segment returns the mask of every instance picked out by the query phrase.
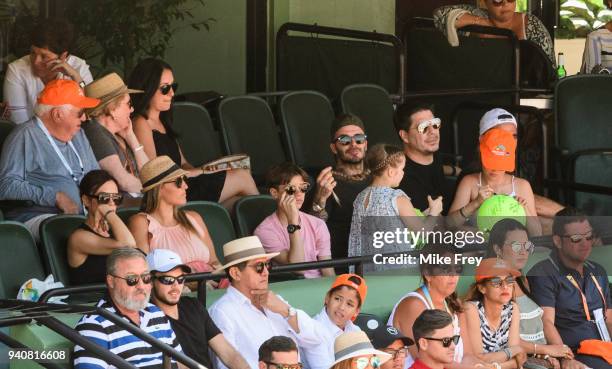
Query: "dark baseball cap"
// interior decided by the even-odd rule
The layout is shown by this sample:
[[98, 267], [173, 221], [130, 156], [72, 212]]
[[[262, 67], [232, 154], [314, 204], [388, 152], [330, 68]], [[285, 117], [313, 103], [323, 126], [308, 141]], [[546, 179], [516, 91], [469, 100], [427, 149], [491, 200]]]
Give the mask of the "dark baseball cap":
[[414, 341], [410, 338], [406, 337], [399, 332], [399, 330], [391, 326], [382, 325], [373, 331], [371, 337], [371, 341], [375, 349], [381, 349], [385, 348], [395, 341], [398, 340], [402, 340], [405, 346], [409, 346], [414, 344]]

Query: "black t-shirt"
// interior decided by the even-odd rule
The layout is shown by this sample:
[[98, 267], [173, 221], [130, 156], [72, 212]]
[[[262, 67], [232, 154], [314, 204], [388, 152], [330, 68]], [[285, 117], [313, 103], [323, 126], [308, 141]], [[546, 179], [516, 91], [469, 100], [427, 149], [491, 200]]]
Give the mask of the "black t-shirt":
[[181, 297], [178, 305], [179, 315], [179, 320], [168, 317], [172, 327], [183, 350], [188, 356], [208, 368], [213, 368], [209, 357], [208, 342], [222, 332], [219, 329], [214, 323], [205, 307], [193, 297]]
[[429, 195], [434, 199], [439, 196], [443, 196], [444, 214], [450, 206], [454, 192], [454, 188], [449, 188], [451, 187], [445, 178], [442, 164], [438, 156], [434, 154], [434, 158], [432, 163], [428, 165], [422, 165], [415, 162], [406, 156], [406, 164], [404, 170], [404, 176], [400, 184], [399, 189], [403, 190], [410, 198], [413, 206], [419, 210], [423, 211], [429, 207], [427, 196]]

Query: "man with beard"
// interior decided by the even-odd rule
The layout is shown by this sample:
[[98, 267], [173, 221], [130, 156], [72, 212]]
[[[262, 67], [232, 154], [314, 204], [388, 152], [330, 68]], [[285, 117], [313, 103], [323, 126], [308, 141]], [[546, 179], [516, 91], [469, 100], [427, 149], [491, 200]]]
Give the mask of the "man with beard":
[[444, 205], [444, 214], [448, 210], [454, 190], [446, 182], [445, 175], [458, 175], [460, 169], [456, 167], [443, 165], [436, 153], [439, 149], [441, 120], [434, 117], [432, 106], [419, 102], [409, 102], [399, 107], [396, 113], [396, 128], [403, 143], [403, 149], [406, 156], [405, 173], [399, 187], [409, 196], [412, 203], [415, 208], [423, 211], [429, 207], [427, 196], [430, 196], [434, 199], [442, 195]]
[[538, 263], [529, 271], [527, 276], [533, 299], [542, 309], [543, 330], [548, 345], [568, 345], [575, 354], [580, 346], [582, 353], [560, 359], [562, 369], [610, 368], [609, 364], [600, 356], [586, 355], [587, 349], [588, 345], [600, 346], [603, 354], [606, 349], [602, 341], [610, 340], [612, 332], [612, 302], [608, 280], [608, 272], [599, 264], [588, 260], [596, 238], [591, 222], [584, 213], [574, 208], [567, 207], [557, 213], [553, 222], [553, 242], [555, 246], [547, 259]]
[[209, 346], [227, 367], [234, 369], [249, 369], [248, 364], [236, 349], [228, 342], [212, 320], [205, 307], [197, 299], [185, 296], [181, 297], [186, 274], [191, 273], [191, 268], [182, 262], [179, 255], [168, 249], [155, 249], [146, 257], [153, 280], [153, 289], [152, 300], [167, 316], [183, 350], [189, 357], [208, 368], [212, 368], [209, 352]]
[[[257, 368], [259, 361], [258, 349], [264, 342], [274, 336], [286, 336], [294, 340], [300, 350], [311, 350], [317, 348], [320, 342], [317, 322], [304, 312], [294, 308], [281, 298], [269, 290], [268, 278], [271, 266], [270, 259], [277, 256], [279, 252], [267, 253], [256, 235], [235, 240], [224, 244], [223, 251], [225, 263], [222, 267], [230, 281], [230, 285], [224, 295], [209, 308], [210, 315], [231, 345], [239, 350], [251, 368]], [[226, 369], [225, 364], [216, 357], [215, 362], [215, 369]]]
[[[332, 258], [342, 258], [348, 255], [348, 240], [353, 210], [353, 202], [359, 193], [366, 188], [369, 182], [369, 172], [364, 167], [363, 162], [367, 148], [367, 138], [364, 125], [359, 117], [349, 114], [341, 114], [332, 123], [330, 134], [331, 141], [330, 148], [335, 157], [336, 164], [335, 168], [329, 167], [323, 169], [318, 176], [316, 182], [316, 188], [311, 197], [307, 202], [310, 213], [326, 221], [331, 237], [331, 250]], [[346, 268], [337, 268], [336, 272], [346, 272]]]
[[[149, 303], [151, 288], [151, 277], [144, 255], [140, 250], [133, 248], [120, 248], [113, 251], [107, 258], [107, 275], [106, 282], [109, 294], [98, 302], [97, 306], [105, 309], [132, 323], [161, 342], [181, 352], [181, 347], [164, 313], [156, 306]], [[159, 349], [154, 347], [100, 315], [93, 314], [82, 317], [75, 329], [83, 336], [138, 367], [161, 368], [163, 361], [163, 354]], [[74, 348], [74, 369], [108, 368], [112, 366], [77, 344]], [[172, 367], [177, 369], [177, 363], [172, 359]]]

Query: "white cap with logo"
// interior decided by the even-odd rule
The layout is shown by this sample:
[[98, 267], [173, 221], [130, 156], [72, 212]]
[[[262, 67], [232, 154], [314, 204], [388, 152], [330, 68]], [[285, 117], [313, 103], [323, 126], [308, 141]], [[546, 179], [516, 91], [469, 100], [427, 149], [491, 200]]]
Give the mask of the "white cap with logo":
[[186, 273], [191, 273], [191, 268], [187, 265], [183, 263], [179, 255], [172, 251], [167, 249], [155, 249], [148, 254], [146, 258], [149, 268], [151, 272], [157, 271], [158, 272], [167, 272], [180, 266]]
[[487, 131], [499, 125], [504, 124], [514, 124], [515, 128], [517, 126], [517, 122], [515, 118], [512, 114], [505, 110], [500, 108], [496, 108], [486, 112], [482, 117], [479, 124], [479, 136], [481, 136]]

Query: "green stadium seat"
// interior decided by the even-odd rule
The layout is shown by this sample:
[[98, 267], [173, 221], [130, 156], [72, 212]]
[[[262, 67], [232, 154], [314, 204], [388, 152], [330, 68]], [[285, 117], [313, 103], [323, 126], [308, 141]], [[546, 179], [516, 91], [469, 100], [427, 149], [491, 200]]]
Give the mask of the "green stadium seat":
[[239, 237], [246, 237], [252, 235], [256, 227], [268, 216], [276, 210], [276, 202], [270, 195], [255, 195], [251, 196], [246, 196], [238, 200], [235, 205], [236, 226], [236, 230]]
[[56, 281], [60, 281], [66, 286], [70, 285], [67, 258], [67, 243], [69, 238], [73, 231], [77, 229], [86, 219], [84, 215], [65, 215], [61, 214], [45, 219], [40, 226], [40, 235], [43, 248], [43, 258], [46, 268], [54, 277]]
[[186, 204], [182, 209], [195, 211], [200, 214], [206, 224], [215, 247], [215, 252], [220, 262], [223, 262], [223, 245], [228, 242], [236, 239], [236, 234], [228, 211], [218, 203], [206, 201], [194, 201]]
[[200, 166], [224, 155], [221, 148], [219, 132], [214, 129], [211, 117], [208, 112], [202, 105], [190, 102], [176, 102], [173, 106], [173, 118], [172, 129], [176, 133], [178, 142], [185, 157], [188, 162], [195, 166]]
[[129, 225], [129, 219], [134, 215], [140, 212], [140, 208], [136, 207], [127, 207], [123, 208], [118, 208], [117, 210], [117, 214], [124, 223], [124, 224]]

